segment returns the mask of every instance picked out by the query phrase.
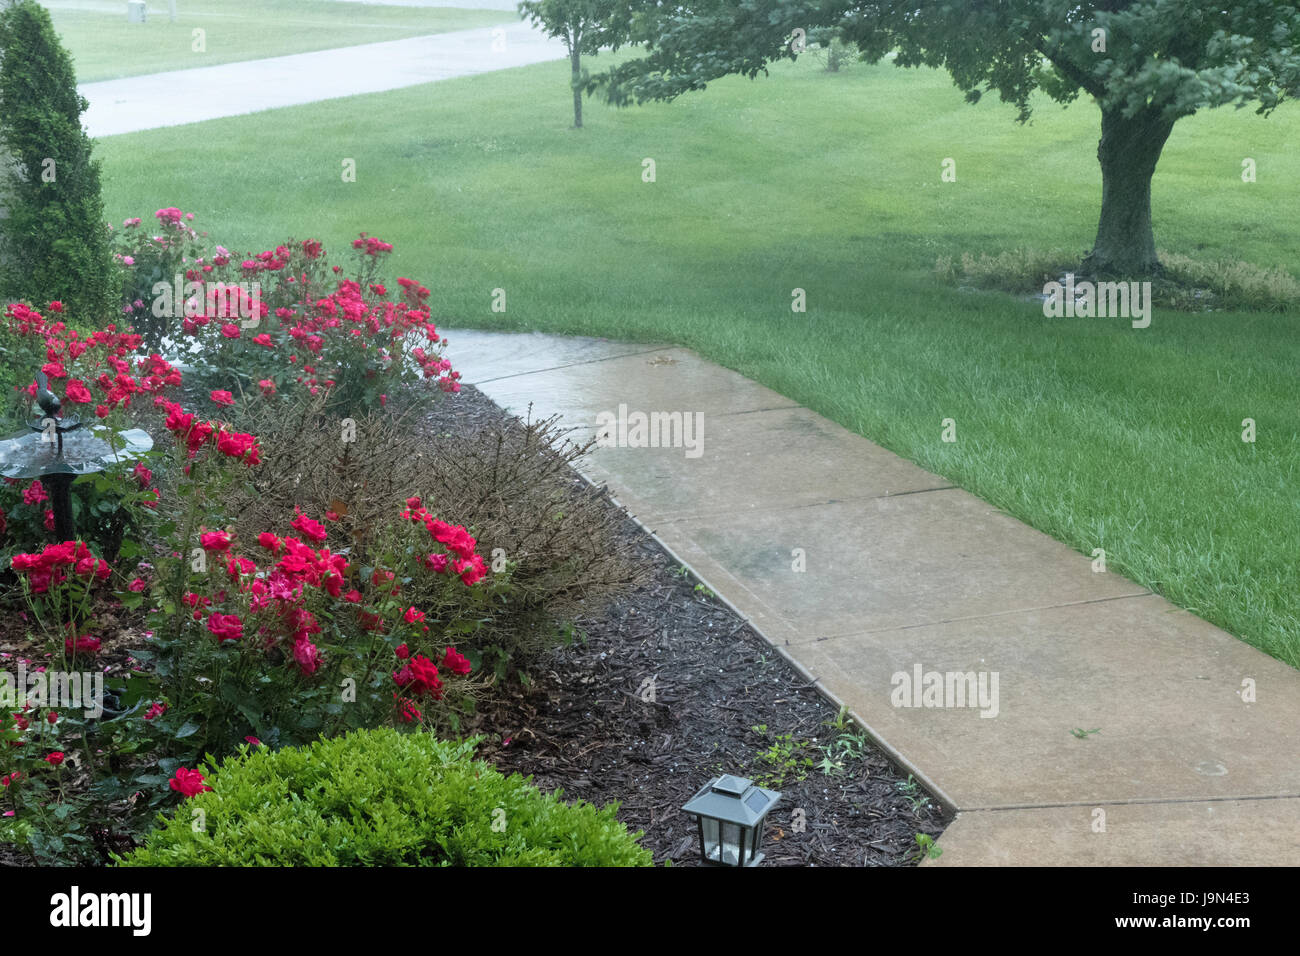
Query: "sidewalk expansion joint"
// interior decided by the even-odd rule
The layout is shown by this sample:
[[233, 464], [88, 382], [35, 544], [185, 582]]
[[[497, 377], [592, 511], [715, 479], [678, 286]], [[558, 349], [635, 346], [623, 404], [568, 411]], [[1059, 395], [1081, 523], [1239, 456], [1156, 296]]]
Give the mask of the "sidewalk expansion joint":
[[1152, 596], [1153, 592], [1145, 590], [1140, 592], [1074, 601], [1051, 605], [1017, 608], [985, 614], [956, 618], [940, 619], [908, 624], [848, 631], [818, 637], [807, 643], [815, 643], [858, 635], [889, 632], [982, 620], [1004, 616], [1036, 612]]
[[712, 417], [716, 418], [731, 417], [768, 412], [783, 411], [804, 408], [796, 403], [791, 402], [790, 404], [752, 409], [744, 409], [730, 412], [712, 413]]
[[[824, 499], [800, 504], [776, 505], [753, 506], [746, 508], [712, 510], [674, 516], [667, 516], [660, 519], [666, 525], [749, 514], [759, 510], [771, 513], [784, 513], [841, 504], [879, 500], [946, 490], [960, 490], [959, 486], [940, 486], [932, 488], [918, 489], [912, 491], [890, 492]], [[582, 463], [575, 466], [582, 472]], [[663, 474], [655, 477], [668, 477]], [[607, 480], [601, 477], [602, 482]]]
[[1283, 800], [1300, 799], [1300, 792], [1294, 793], [1253, 795], [1200, 797], [1103, 799], [1089, 801], [973, 807], [958, 807], [959, 813], [990, 812], [1011, 812], [1029, 810], [1044, 810], [1079, 807], [1179, 804], [1226, 803], [1253, 801]]
[[466, 383], [476, 386], [518, 377], [545, 373], [564, 369], [650, 354], [675, 349], [675, 346], [663, 346], [639, 352], [621, 354], [592, 359], [539, 369], [533, 369], [490, 378], [477, 380]]

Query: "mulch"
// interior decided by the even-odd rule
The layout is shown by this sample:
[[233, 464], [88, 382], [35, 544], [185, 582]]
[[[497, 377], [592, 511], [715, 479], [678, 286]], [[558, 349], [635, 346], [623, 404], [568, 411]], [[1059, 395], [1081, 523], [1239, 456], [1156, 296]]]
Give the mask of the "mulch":
[[[480, 725], [493, 731], [479, 753], [503, 771], [531, 775], [538, 786], [597, 804], [620, 802], [619, 816], [662, 864], [700, 865], [694, 820], [679, 810], [702, 785], [721, 772], [761, 779], [773, 769], [758, 756], [783, 734], [819, 764], [825, 747], [843, 731], [831, 728], [838, 711], [737, 614], [705, 592], [651, 536], [624, 514], [621, 531], [651, 569], [644, 585], [614, 602], [604, 613], [578, 622], [587, 640], [555, 651], [531, 670], [529, 687], [501, 687], [483, 706]], [[938, 838], [951, 816], [869, 742], [861, 757], [841, 761], [842, 769], [828, 774], [814, 767], [773, 782], [783, 797], [769, 818], [764, 866], [895, 866], [915, 863], [919, 832]], [[449, 432], [502, 426], [509, 418], [477, 390], [466, 386], [455, 399], [438, 403], [435, 427]]]

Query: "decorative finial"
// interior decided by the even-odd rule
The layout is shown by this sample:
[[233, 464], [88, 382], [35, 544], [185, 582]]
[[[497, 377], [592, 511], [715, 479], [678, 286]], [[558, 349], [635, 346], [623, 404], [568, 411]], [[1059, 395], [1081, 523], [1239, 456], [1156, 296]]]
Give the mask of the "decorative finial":
[[61, 400], [49, 389], [47, 375], [42, 371], [38, 371], [36, 376], [38, 388], [36, 394], [37, 403], [47, 417], [57, 417], [61, 407]]

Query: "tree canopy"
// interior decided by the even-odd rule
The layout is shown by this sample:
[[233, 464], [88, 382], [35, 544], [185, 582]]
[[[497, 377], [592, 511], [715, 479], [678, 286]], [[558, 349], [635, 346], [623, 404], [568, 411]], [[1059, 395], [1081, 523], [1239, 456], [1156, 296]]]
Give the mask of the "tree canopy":
[[799, 37], [817, 27], [838, 26], [872, 63], [893, 52], [897, 66], [945, 68], [971, 103], [992, 92], [1014, 107], [1020, 123], [1030, 119], [1036, 91], [1065, 104], [1086, 93], [1102, 111], [1103, 211], [1091, 260], [1099, 269], [1146, 272], [1158, 269], [1150, 227], [1149, 194], [1151, 174], [1175, 121], [1205, 108], [1254, 105], [1264, 115], [1300, 90], [1300, 11], [1294, 4], [1261, 0], [884, 0], [684, 0], [680, 3], [652, 2], [637, 11], [630, 30], [631, 42], [643, 44], [644, 55], [588, 79], [588, 87], [602, 89], [610, 102], [621, 105], [674, 98], [732, 73], [755, 78], [774, 61], [799, 55]]

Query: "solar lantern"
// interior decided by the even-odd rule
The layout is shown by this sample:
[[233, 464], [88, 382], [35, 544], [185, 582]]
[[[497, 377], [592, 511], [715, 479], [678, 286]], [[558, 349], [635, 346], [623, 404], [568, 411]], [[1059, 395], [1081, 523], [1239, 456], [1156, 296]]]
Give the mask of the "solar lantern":
[[767, 816], [780, 799], [781, 794], [755, 785], [749, 779], [727, 774], [713, 779], [702, 788], [682, 807], [683, 811], [695, 817], [699, 831], [701, 859], [705, 865], [744, 867], [757, 866], [765, 856], [758, 851]]

